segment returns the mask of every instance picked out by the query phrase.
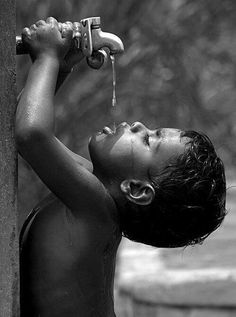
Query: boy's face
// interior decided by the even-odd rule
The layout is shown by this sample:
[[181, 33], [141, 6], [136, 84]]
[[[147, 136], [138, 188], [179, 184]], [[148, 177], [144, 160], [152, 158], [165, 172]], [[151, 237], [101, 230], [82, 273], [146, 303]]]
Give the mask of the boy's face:
[[123, 181], [121, 180], [132, 178], [144, 180], [148, 180], [150, 175], [157, 175], [171, 158], [177, 157], [184, 152], [185, 147], [189, 139], [181, 136], [182, 131], [177, 129], [161, 128], [160, 129], [150, 130], [140, 122], [134, 122], [131, 126], [126, 123], [121, 123], [117, 128], [115, 132], [113, 132], [108, 128], [104, 128], [103, 131], [98, 133], [91, 138], [89, 145], [90, 156], [94, 166], [94, 172], [104, 179]]

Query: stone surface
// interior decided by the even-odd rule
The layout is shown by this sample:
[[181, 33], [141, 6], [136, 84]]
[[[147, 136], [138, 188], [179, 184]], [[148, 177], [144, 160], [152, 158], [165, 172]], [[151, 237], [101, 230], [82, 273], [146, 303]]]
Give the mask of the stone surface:
[[17, 156], [14, 139], [14, 118], [16, 106], [16, 82], [15, 59], [15, 22], [16, 18], [15, 14], [15, 0], [2, 0], [0, 12], [0, 257], [0, 317], [16, 317], [18, 313], [18, 245], [17, 218], [17, 202], [16, 198], [17, 188], [17, 170], [16, 166], [17, 160]]
[[120, 290], [130, 296], [136, 301], [157, 305], [167, 305], [191, 307], [235, 307], [236, 310], [236, 270], [206, 270], [197, 271], [163, 270], [159, 276], [147, 275], [142, 278], [136, 278], [134, 277], [120, 283]]

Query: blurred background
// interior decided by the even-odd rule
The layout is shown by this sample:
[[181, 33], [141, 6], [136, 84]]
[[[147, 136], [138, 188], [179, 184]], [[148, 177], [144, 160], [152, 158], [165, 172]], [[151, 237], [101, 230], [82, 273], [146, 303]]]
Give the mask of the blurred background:
[[[235, 230], [236, 218], [235, 214], [236, 194], [234, 187], [236, 183], [235, 163], [236, 159], [236, 45], [236, 2], [232, 0], [151, 0], [147, 1], [135, 0], [120, 1], [116, 0], [50, 0], [17, 0], [17, 30], [19, 35], [23, 27], [28, 26], [39, 20], [52, 16], [61, 21], [79, 21], [83, 18], [100, 15], [102, 23], [102, 30], [116, 34], [122, 39], [126, 51], [116, 58], [118, 122], [126, 121], [130, 123], [134, 121], [141, 121], [151, 128], [168, 127], [197, 130], [205, 133], [212, 139], [219, 155], [225, 163], [228, 189], [228, 199], [227, 208], [229, 213], [222, 227], [204, 244], [193, 248], [169, 250], [153, 250], [124, 240], [118, 259], [117, 279], [129, 270], [134, 272], [135, 267], [145, 275], [147, 271], [155, 272], [163, 268], [170, 268], [191, 270], [209, 268], [236, 268], [236, 235]], [[85, 60], [76, 68], [56, 96], [57, 135], [69, 148], [89, 159], [87, 146], [89, 136], [111, 122], [112, 78], [111, 64], [109, 60], [100, 70], [89, 69]], [[19, 157], [19, 209], [21, 226], [28, 212], [47, 192], [46, 188], [23, 160]], [[18, 92], [23, 88], [30, 65], [29, 56], [17, 56]]]

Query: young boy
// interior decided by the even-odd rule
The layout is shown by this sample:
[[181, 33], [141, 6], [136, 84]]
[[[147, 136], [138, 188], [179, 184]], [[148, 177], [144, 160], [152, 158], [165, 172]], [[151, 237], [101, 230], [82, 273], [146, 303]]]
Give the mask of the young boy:
[[54, 117], [53, 100], [57, 79], [60, 83], [63, 68], [79, 61], [82, 57], [81, 51], [77, 60], [70, 49], [72, 38], [72, 27], [70, 23], [61, 25], [53, 18], [49, 18], [45, 21], [41, 21], [23, 30], [23, 40], [28, 47], [33, 61], [24, 90], [19, 101], [16, 117], [16, 139], [19, 152], [28, 162], [53, 193], [35, 208], [26, 221], [21, 233], [21, 316], [62, 317], [69, 316], [92, 317], [114, 317], [113, 286], [116, 254], [122, 235], [136, 241], [159, 247], [179, 247], [200, 242], [220, 225], [225, 215], [225, 181], [223, 164], [217, 156], [211, 143], [206, 136], [192, 131], [185, 132], [175, 129], [164, 129], [150, 130], [139, 122], [133, 124], [121, 123], [115, 131], [107, 127], [90, 138], [89, 147], [92, 163], [73, 153], [62, 144], [54, 135]]

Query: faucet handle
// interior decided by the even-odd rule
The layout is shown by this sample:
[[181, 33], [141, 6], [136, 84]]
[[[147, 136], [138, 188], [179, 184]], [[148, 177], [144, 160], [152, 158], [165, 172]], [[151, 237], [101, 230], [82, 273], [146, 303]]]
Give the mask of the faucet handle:
[[89, 57], [92, 55], [93, 51], [92, 31], [92, 29], [99, 29], [101, 24], [100, 17], [92, 17], [84, 19], [83, 18], [80, 22], [81, 26], [81, 48], [85, 56]]
[[91, 18], [84, 19], [80, 21], [81, 31], [81, 48], [85, 56], [90, 57], [94, 52], [104, 48], [108, 48], [111, 54], [115, 54], [120, 53], [124, 51], [124, 46], [120, 38], [114, 34], [102, 31], [100, 24], [101, 24], [100, 17], [89, 17]]

